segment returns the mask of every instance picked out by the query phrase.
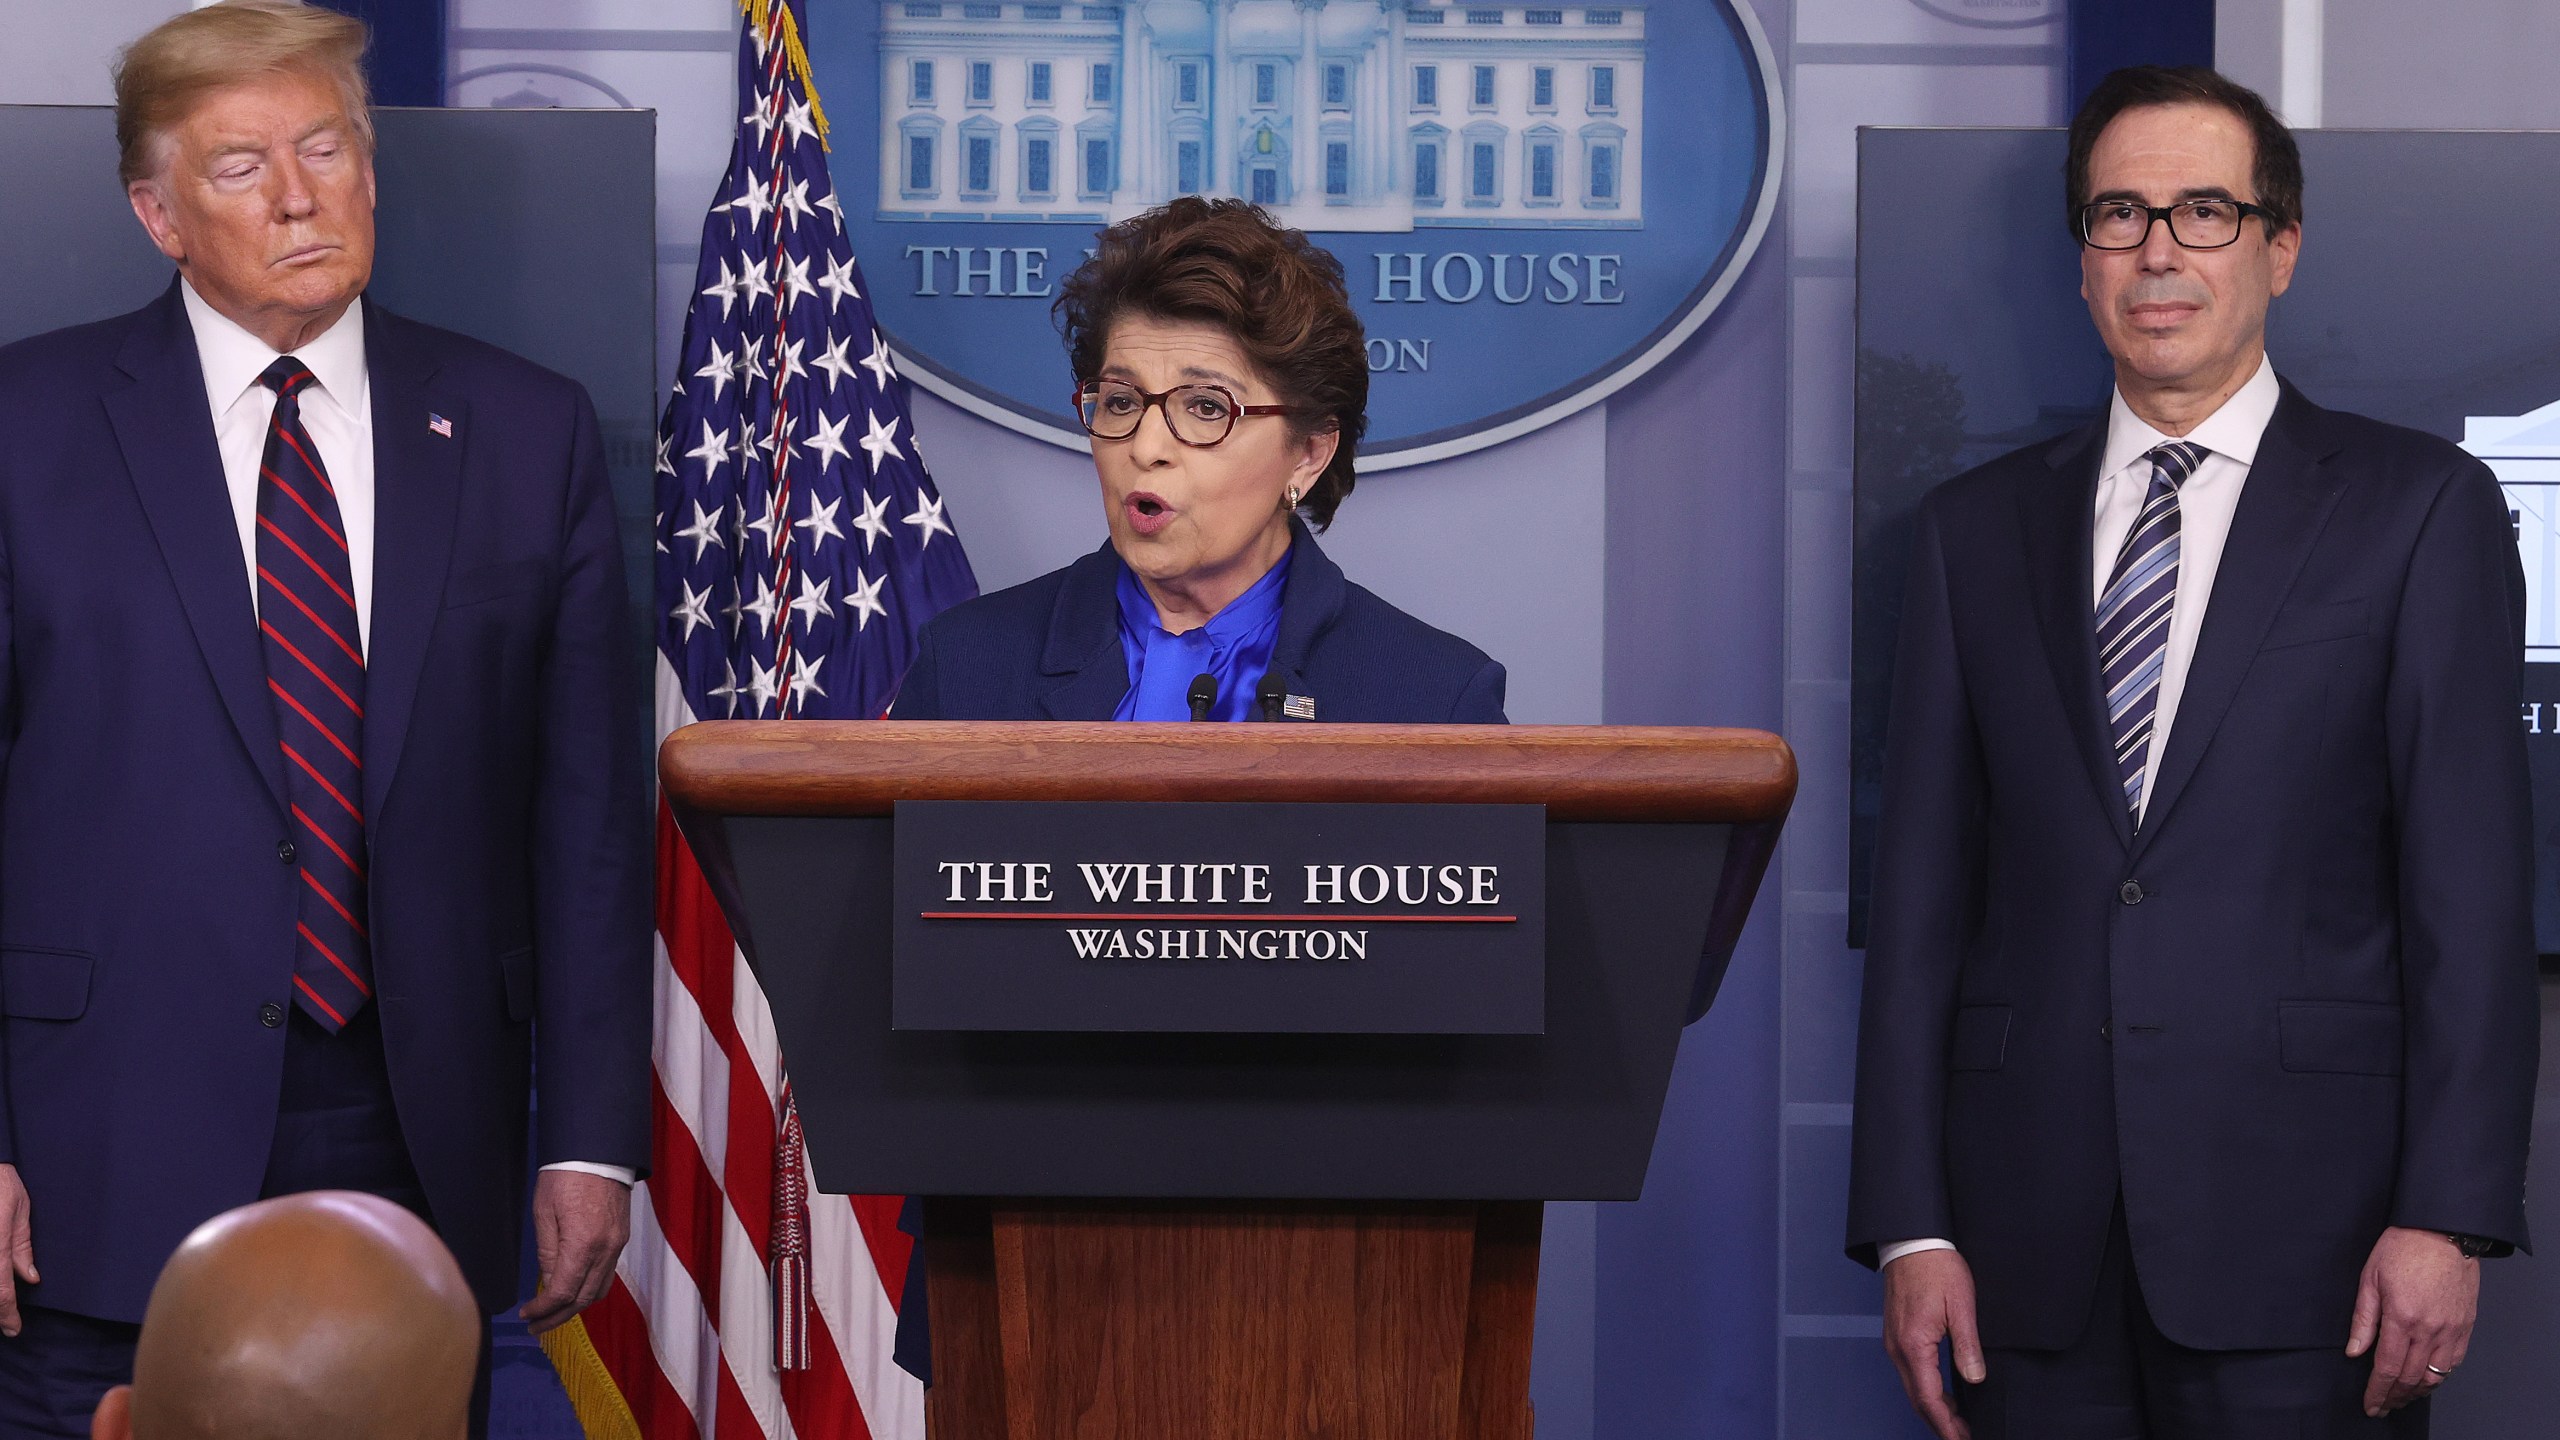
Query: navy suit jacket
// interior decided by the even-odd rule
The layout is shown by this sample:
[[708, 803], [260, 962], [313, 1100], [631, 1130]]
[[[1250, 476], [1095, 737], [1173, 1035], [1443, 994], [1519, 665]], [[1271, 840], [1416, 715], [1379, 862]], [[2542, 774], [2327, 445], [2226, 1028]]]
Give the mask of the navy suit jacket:
[[[954, 607], [921, 628], [917, 652], [890, 713], [900, 719], [1110, 720], [1130, 685], [1120, 639], [1116, 587], [1120, 561], [1108, 543], [1061, 570]], [[1293, 555], [1269, 672], [1284, 679], [1290, 694], [1314, 698], [1317, 720], [1386, 723], [1504, 723], [1505, 670], [1476, 647], [1401, 612], [1345, 576], [1293, 518]]]
[[1897, 656], [1859, 1052], [1848, 1242], [1870, 1264], [1879, 1241], [1946, 1236], [1973, 1266], [1986, 1345], [2058, 1348], [2080, 1335], [2119, 1193], [2145, 1300], [2170, 1339], [2208, 1350], [2343, 1346], [2362, 1264], [2388, 1225], [2466, 1232], [2524, 1246], [2523, 1189], [2538, 1043], [2527, 772], [2519, 718], [2524, 586], [2503, 497], [2486, 466], [2441, 439], [2314, 406], [2288, 384], [2245, 484], [2143, 824], [2135, 830], [2120, 796], [2094, 662], [2091, 532], [2104, 425], [1999, 459], [1941, 486], [1921, 505]]
[[[42, 1305], [138, 1321], [158, 1268], [191, 1226], [258, 1195], [276, 1124], [294, 955], [296, 872], [278, 850], [293, 834], [254, 604], [190, 329], [175, 286], [142, 311], [0, 348], [0, 830], [0, 1159], [16, 1163], [31, 1194]], [[542, 1080], [534, 1159], [648, 1164], [650, 870], [645, 727], [627, 642], [627, 601], [598, 426], [582, 388], [503, 351], [368, 307], [366, 318], [378, 511], [363, 747], [376, 998], [397, 1112], [438, 1228], [491, 1311], [515, 1301], [531, 1070]]]

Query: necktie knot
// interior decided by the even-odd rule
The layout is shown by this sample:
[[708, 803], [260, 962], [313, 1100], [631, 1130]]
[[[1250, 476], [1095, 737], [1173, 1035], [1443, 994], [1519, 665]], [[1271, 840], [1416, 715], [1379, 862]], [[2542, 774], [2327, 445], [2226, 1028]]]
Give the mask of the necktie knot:
[[2165, 443], [2152, 449], [2146, 456], [2153, 466], [2155, 478], [2162, 480], [2173, 489], [2182, 485], [2185, 479], [2190, 478], [2208, 453], [2206, 448], [2193, 442], [2178, 441]]
[[314, 378], [307, 366], [294, 356], [286, 355], [275, 360], [259, 375], [259, 383], [282, 397], [290, 397]]

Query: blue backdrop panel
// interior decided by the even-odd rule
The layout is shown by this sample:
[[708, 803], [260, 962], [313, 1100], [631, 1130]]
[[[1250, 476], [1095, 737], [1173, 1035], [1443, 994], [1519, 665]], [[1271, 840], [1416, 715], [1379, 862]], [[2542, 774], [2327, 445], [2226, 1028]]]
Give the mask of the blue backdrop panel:
[[[2560, 133], [2303, 132], [2308, 221], [2294, 286], [2271, 309], [2268, 348], [2279, 371], [2317, 402], [2465, 441], [2504, 481], [2529, 584], [2525, 726], [2533, 765], [2540, 852], [2537, 925], [2545, 955], [2560, 952], [2560, 439], [2560, 311], [2537, 300], [2560, 291], [2560, 256], [2547, 241], [2560, 216]], [[2057, 130], [1869, 130], [1861, 132], [1853, 698], [1853, 931], [1862, 930], [1891, 664], [1911, 514], [1924, 492], [1962, 469], [2103, 415], [2113, 376], [2078, 294], [2077, 256], [2058, 191], [2065, 137]], [[2500, 1261], [2487, 1267], [2481, 1329], [2460, 1384], [2439, 1401], [2439, 1436], [2537, 1434], [2560, 1389], [2544, 1357], [2560, 1321], [2560, 1285], [2543, 1265]], [[2560, 1234], [2560, 1181], [2550, 1139], [2537, 1146], [2530, 1219], [2542, 1235]], [[2546, 1062], [2541, 1131], [2560, 1128], [2554, 1065]], [[1964, 215], [1963, 227], [1903, 223], [1910, 216]], [[2546, 981], [2546, 1017], [2560, 997]]]
[[327, 7], [365, 21], [373, 33], [373, 44], [365, 60], [374, 103], [378, 106], [442, 106], [445, 102], [446, 0], [318, 0]]
[[2112, 70], [2135, 65], [2212, 66], [2215, 56], [2215, 0], [2072, 0], [2067, 17], [2067, 81], [2069, 106], [2075, 111], [2104, 76]]

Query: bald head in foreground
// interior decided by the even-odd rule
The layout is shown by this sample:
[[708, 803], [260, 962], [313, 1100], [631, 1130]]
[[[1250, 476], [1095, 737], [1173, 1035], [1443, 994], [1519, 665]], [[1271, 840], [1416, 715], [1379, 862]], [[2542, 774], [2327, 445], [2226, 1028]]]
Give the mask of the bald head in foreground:
[[302, 1437], [364, 1437], [368, 1440], [457, 1440], [464, 1435], [480, 1344], [479, 1318], [468, 1286], [451, 1255], [421, 1219], [387, 1200], [351, 1192], [322, 1190], [267, 1200], [225, 1213], [197, 1228], [169, 1260], [151, 1294], [136, 1357], [134, 1384], [109, 1391], [92, 1421], [94, 1440], [298, 1440]]

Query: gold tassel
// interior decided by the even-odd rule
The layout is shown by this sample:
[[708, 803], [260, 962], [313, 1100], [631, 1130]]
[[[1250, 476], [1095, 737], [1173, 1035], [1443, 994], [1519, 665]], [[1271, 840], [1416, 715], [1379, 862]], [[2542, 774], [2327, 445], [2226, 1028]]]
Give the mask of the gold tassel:
[[791, 69], [808, 100], [823, 148], [830, 150], [828, 122], [816, 89], [803, 43], [791, 11], [784, 0], [740, 0], [742, 14], [773, 44], [777, 29]]
[[642, 1440], [641, 1429], [624, 1395], [620, 1392], [586, 1330], [582, 1318], [575, 1318], [537, 1338], [557, 1373], [587, 1440]]

